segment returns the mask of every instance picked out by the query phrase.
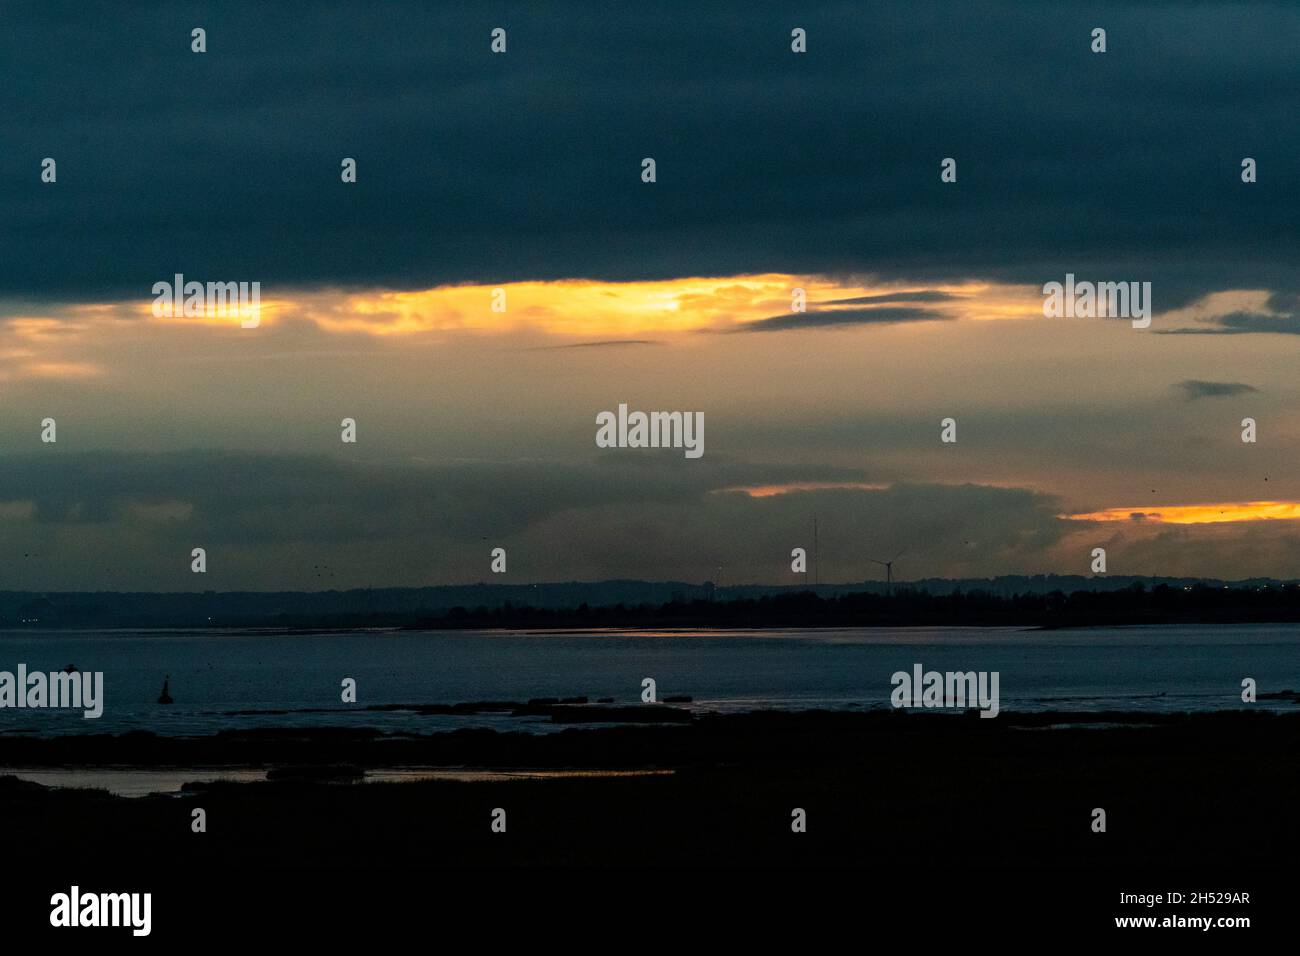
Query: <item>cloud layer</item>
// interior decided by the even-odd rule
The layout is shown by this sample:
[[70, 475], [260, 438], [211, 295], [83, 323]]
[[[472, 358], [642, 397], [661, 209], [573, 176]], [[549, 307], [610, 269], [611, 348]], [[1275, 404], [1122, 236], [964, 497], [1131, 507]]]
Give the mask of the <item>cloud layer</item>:
[[[942, 3], [908, 0], [855, 10], [838, 3], [644, 3], [616, 10], [586, 1], [494, 4], [490, 10], [419, 2], [271, 5], [250, 0], [211, 6], [135, 3], [105, 19], [80, 2], [10, 3], [0, 47], [8, 78], [0, 94], [0, 244], [5, 248], [0, 297], [132, 298], [171, 273], [260, 281], [273, 288], [324, 284], [418, 289], [443, 284], [579, 277], [640, 279], [767, 272], [869, 274], [923, 281], [979, 278], [1038, 284], [1071, 271], [1112, 280], [1153, 280], [1159, 310], [1219, 288], [1249, 287], [1296, 293], [1300, 244], [1291, 201], [1300, 175], [1299, 9], [1293, 3], [1135, 4]], [[1247, 155], [1259, 161], [1258, 183], [1242, 184], [1239, 163]], [[489, 53], [489, 30], [508, 29], [508, 53]], [[58, 160], [58, 184], [40, 183], [41, 158]], [[1108, 53], [1090, 52], [1090, 29], [1108, 29]], [[790, 52], [791, 28], [807, 29], [808, 53]], [[357, 184], [340, 183], [342, 158], [358, 160]], [[207, 29], [208, 53], [190, 52], [192, 27]], [[957, 183], [940, 183], [942, 158], [957, 159]], [[640, 161], [656, 158], [658, 182], [641, 183]]]

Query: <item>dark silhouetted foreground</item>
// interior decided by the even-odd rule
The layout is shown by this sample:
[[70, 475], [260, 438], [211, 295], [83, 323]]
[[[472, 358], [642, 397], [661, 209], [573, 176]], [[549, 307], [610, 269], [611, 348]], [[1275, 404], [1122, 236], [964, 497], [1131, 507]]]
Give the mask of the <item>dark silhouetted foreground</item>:
[[[475, 731], [388, 738], [366, 730], [265, 731], [188, 739], [147, 735], [0, 741], [0, 766], [270, 767], [271, 782], [214, 784], [183, 795], [125, 799], [93, 791], [49, 790], [10, 778], [0, 779], [9, 852], [65, 862], [167, 858], [169, 865], [215, 867], [398, 865], [465, 866], [524, 865], [843, 865], [979, 873], [997, 867], [1220, 865], [1233, 874], [1269, 866], [1293, 866], [1300, 843], [1294, 795], [1300, 791], [1300, 715], [1234, 712], [1195, 716], [1011, 715], [988, 721], [965, 715], [813, 713], [698, 717], [689, 723], [572, 729], [548, 735]], [[392, 767], [670, 769], [667, 775], [472, 782], [358, 783], [360, 770]], [[508, 833], [492, 834], [489, 815], [496, 806], [507, 810]], [[191, 809], [207, 811], [208, 833], [190, 833]], [[791, 833], [791, 811], [807, 810], [807, 833]], [[1108, 833], [1091, 832], [1092, 810], [1107, 812]]]

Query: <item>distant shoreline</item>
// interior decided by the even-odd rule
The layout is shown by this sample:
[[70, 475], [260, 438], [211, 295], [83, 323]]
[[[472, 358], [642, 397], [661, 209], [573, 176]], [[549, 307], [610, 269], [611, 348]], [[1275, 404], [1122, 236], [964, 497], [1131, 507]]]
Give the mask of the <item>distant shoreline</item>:
[[[667, 585], [628, 585], [621, 590], [602, 585], [528, 587], [457, 589], [438, 597], [438, 589], [273, 594], [251, 593], [106, 594], [0, 592], [0, 629], [265, 629], [283, 632], [377, 630], [563, 630], [574, 632], [638, 628], [660, 630], [691, 628], [754, 630], [777, 628], [1005, 627], [1050, 629], [1171, 624], [1196, 625], [1271, 623], [1300, 623], [1300, 584], [1278, 582], [1232, 586], [1199, 582], [1183, 585], [1134, 581], [1126, 587], [1016, 591], [999, 591], [990, 586], [943, 591], [910, 585], [852, 590], [843, 587], [759, 589], [705, 590], [659, 597]], [[622, 594], [646, 593], [651, 599], [611, 600]]]
[[857, 624], [681, 625], [648, 627], [643, 625], [614, 625], [595, 627], [472, 625], [452, 626], [444, 624], [367, 626], [213, 626], [165, 627], [134, 626], [104, 627], [56, 627], [0, 626], [0, 635], [67, 634], [97, 635], [218, 636], [223, 633], [241, 636], [309, 636], [313, 635], [451, 633], [471, 632], [483, 634], [593, 636], [687, 636], [697, 631], [713, 636], [802, 632], [816, 634], [851, 630], [908, 631], [1037, 633], [1076, 630], [1119, 630], [1150, 627], [1230, 628], [1243, 626], [1300, 624], [1298, 620], [1190, 621], [1169, 621], [1094, 624], [1086, 623], [1052, 625], [1042, 624]]
[[[320, 626], [269, 627], [263, 626], [160, 627], [32, 627], [0, 626], [0, 634], [148, 634], [156, 636], [216, 636], [224, 633], [249, 636], [301, 636], [343, 634], [398, 634], [444, 632], [450, 633], [475, 632], [486, 634], [594, 636], [646, 635], [687, 636], [694, 632], [705, 632], [712, 635], [805, 631], [815, 633], [852, 630], [1018, 632], [1036, 632], [1069, 628], [1050, 628], [1036, 625], [859, 625], [826, 624], [802, 626], [769, 625], [765, 626], [669, 626], [661, 627], [623, 626], [583, 627], [434, 626]], [[1117, 628], [1148, 626], [1120, 624], [1107, 626]]]

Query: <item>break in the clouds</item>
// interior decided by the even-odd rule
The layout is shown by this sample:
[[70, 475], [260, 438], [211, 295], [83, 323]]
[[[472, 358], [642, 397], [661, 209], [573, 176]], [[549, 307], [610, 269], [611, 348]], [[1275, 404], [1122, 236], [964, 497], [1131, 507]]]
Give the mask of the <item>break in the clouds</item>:
[[[282, 6], [235, 1], [219, 4], [132, 3], [105, 17], [81, 2], [10, 2], [0, 43], [7, 81], [0, 86], [0, 296], [94, 301], [137, 296], [170, 274], [258, 278], [269, 293], [320, 285], [396, 289], [567, 278], [638, 280], [763, 273], [876, 275], [899, 281], [979, 280], [1032, 285], [1065, 275], [1152, 280], [1159, 310], [1229, 287], [1296, 292], [1300, 244], [1292, 201], [1300, 174], [1299, 8], [1293, 3], [1040, 3], [1022, 0], [975, 4], [902, 0], [852, 8], [836, 2], [641, 3], [617, 8], [584, 0], [539, 4], [315, 3]], [[509, 53], [489, 53], [489, 30], [509, 29]], [[58, 159], [58, 185], [40, 183], [41, 158]], [[204, 26], [209, 52], [190, 53], [189, 31]], [[1090, 30], [1108, 29], [1108, 53], [1091, 53]], [[339, 183], [342, 158], [357, 159], [357, 183]], [[808, 53], [790, 52], [792, 27], [808, 31]], [[940, 182], [940, 160], [957, 159], [958, 182]], [[1258, 182], [1241, 183], [1240, 161], [1257, 159]], [[642, 158], [656, 158], [657, 183], [640, 181]]]
[[900, 292], [876, 294], [831, 300], [824, 304], [832, 306], [853, 305], [876, 305], [901, 302], [916, 303], [943, 302], [951, 301], [960, 297], [952, 293], [936, 290], [919, 290], [912, 292]]

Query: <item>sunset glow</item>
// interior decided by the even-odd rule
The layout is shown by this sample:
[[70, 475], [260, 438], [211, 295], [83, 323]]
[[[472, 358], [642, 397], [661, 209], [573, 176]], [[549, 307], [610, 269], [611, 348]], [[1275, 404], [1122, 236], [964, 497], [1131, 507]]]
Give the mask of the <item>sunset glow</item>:
[[1147, 522], [1171, 524], [1206, 524], [1266, 520], [1300, 520], [1300, 502], [1252, 501], [1177, 506], [1115, 508], [1095, 512], [1060, 516], [1069, 520], [1107, 522]]
[[[624, 336], [632, 334], [735, 331], [755, 322], [792, 313], [793, 290], [804, 289], [807, 315], [840, 316], [850, 309], [868, 315], [860, 324], [871, 325], [871, 311], [917, 304], [941, 319], [1041, 318], [1041, 300], [1035, 289], [978, 283], [921, 288], [891, 285], [840, 284], [821, 277], [784, 274], [765, 274], [634, 282], [607, 282], [583, 280], [444, 286], [421, 290], [323, 290], [303, 292], [263, 290], [261, 316], [268, 323], [291, 318], [309, 322], [326, 331], [386, 336], [458, 330], [504, 332], [530, 329], [564, 336]], [[151, 301], [132, 305], [127, 312], [170, 324], [237, 325], [230, 317], [210, 311], [194, 316], [153, 317]], [[74, 308], [78, 319], [113, 318], [116, 311], [112, 305], [92, 304]], [[496, 290], [503, 292], [503, 308], [493, 309]], [[845, 300], [888, 297], [862, 303]]]

